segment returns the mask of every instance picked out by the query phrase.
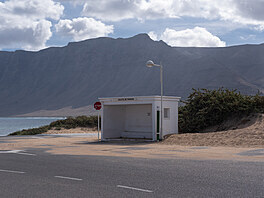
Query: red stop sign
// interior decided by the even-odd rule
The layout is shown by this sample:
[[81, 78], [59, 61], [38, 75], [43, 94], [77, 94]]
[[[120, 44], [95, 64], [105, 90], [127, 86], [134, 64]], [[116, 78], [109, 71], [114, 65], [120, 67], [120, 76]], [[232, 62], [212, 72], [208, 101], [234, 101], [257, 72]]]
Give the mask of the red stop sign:
[[96, 110], [100, 110], [102, 106], [101, 103], [102, 102], [96, 102], [94, 103], [94, 107]]

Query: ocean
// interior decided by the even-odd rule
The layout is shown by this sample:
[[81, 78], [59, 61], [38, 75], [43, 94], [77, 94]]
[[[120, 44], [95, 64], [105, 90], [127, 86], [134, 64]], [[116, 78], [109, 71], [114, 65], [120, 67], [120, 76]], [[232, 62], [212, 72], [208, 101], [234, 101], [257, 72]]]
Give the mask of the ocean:
[[5, 136], [13, 132], [18, 131], [24, 129], [34, 128], [50, 124], [52, 122], [57, 120], [66, 119], [65, 117], [0, 117], [0, 136]]

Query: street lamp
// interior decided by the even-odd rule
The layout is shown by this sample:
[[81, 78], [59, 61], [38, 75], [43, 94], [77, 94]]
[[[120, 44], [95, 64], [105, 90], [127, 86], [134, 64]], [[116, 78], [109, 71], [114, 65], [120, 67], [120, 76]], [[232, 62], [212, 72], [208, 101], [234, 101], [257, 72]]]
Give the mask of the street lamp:
[[160, 135], [162, 139], [163, 129], [163, 67], [160, 63], [160, 65], [156, 64], [154, 64], [154, 62], [150, 60], [148, 62], [147, 60], [146, 66], [149, 67], [154, 67], [152, 66], [160, 67], [160, 75], [161, 91], [161, 108], [160, 112], [161, 116], [161, 128], [160, 133], [161, 134], [157, 133], [157, 140], [159, 140], [159, 135]]

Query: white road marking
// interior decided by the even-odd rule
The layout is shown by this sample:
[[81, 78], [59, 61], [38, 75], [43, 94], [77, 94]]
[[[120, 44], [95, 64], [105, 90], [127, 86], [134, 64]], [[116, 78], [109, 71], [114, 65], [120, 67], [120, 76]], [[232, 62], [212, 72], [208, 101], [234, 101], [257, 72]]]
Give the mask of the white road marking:
[[57, 178], [58, 178], [72, 180], [81, 181], [84, 179], [75, 178], [62, 176], [53, 176]]
[[123, 188], [134, 190], [145, 192], [151, 193], [154, 191], [143, 189], [132, 187], [120, 185], [116, 185], [118, 186], [116, 187]]
[[1, 151], [0, 152], [1, 153], [17, 153], [22, 151], [24, 150], [5, 150], [7, 151], [3, 150]]
[[36, 156], [36, 154], [26, 153], [17, 153], [15, 154], [25, 155]]
[[42, 137], [30, 137], [33, 139], [45, 139]]
[[0, 172], [4, 172], [13, 173], [24, 174], [26, 172], [16, 171], [8, 170], [4, 170], [0, 169]]
[[25, 151], [23, 150], [5, 150], [7, 151], [2, 150], [1, 152], [0, 150], [0, 154], [3, 153], [7, 153], [16, 154], [25, 155], [36, 156], [36, 154], [26, 153], [21, 153]]

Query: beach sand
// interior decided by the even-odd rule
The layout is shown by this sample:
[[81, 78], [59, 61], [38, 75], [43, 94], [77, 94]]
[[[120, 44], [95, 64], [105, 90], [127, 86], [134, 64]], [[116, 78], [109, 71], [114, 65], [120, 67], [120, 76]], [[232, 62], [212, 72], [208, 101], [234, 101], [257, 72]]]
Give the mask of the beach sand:
[[82, 128], [55, 130], [51, 130], [42, 135], [30, 136], [14, 136], [0, 137], [0, 151], [17, 150], [21, 150], [31, 152], [40, 148], [47, 153], [61, 155], [85, 155], [108, 156], [128, 157], [151, 158], [157, 158], [166, 159], [179, 158], [199, 160], [203, 159], [214, 160], [230, 160], [253, 161], [264, 161], [264, 121], [263, 114], [257, 118], [253, 124], [245, 128], [219, 132], [196, 134], [177, 134], [169, 136], [169, 137], [161, 142], [127, 141], [123, 140], [119, 140], [107, 142], [98, 142], [96, 128]]

